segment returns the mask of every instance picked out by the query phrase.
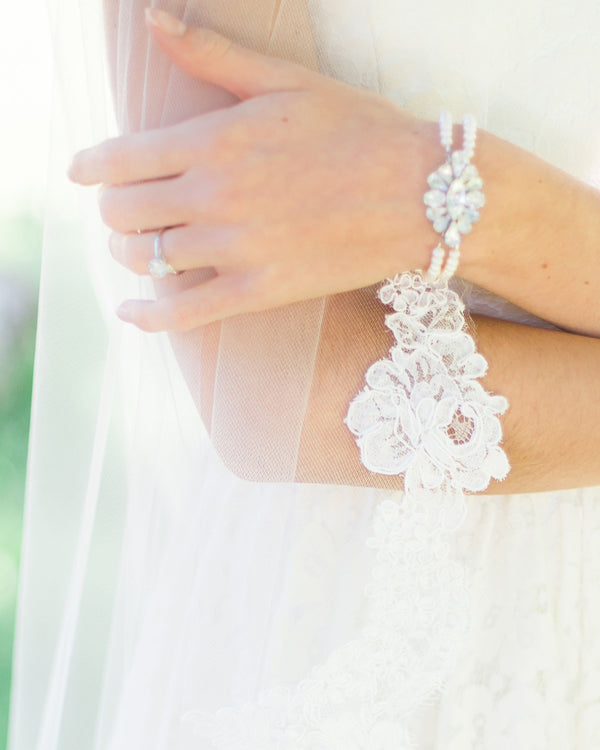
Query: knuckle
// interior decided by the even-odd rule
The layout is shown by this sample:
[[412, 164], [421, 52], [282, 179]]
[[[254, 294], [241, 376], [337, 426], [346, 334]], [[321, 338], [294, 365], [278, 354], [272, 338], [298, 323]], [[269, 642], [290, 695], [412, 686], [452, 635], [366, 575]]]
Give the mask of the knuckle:
[[237, 156], [243, 143], [241, 136], [243, 130], [243, 126], [228, 123], [217, 128], [210, 134], [210, 147], [206, 152], [207, 163], [215, 169], [220, 171], [224, 168], [235, 167], [238, 160]]
[[141, 330], [150, 333], [157, 332], [163, 329], [160, 324], [160, 319], [155, 312], [155, 303], [151, 302], [146, 302], [139, 305], [132, 316], [132, 322]]
[[195, 327], [194, 322], [194, 310], [192, 306], [188, 304], [182, 304], [181, 301], [167, 301], [164, 306], [164, 313], [162, 317], [164, 321], [164, 329], [174, 331], [186, 331]]
[[237, 209], [240, 203], [240, 189], [232, 180], [225, 179], [214, 182], [210, 191], [207, 197], [207, 203], [210, 208], [213, 216], [217, 216], [224, 220], [233, 220], [237, 215]]
[[121, 226], [122, 215], [119, 206], [119, 201], [116, 194], [116, 189], [111, 187], [102, 188], [98, 197], [98, 202], [100, 214], [103, 222], [108, 226], [118, 232]]
[[195, 173], [190, 172], [187, 176], [187, 181], [189, 188], [185, 193], [185, 199], [180, 203], [188, 208], [190, 216], [210, 217], [211, 221], [219, 223], [228, 221], [231, 204], [230, 195], [229, 179], [220, 174], [214, 173], [207, 180], [195, 180]]
[[150, 260], [150, 253], [147, 247], [148, 241], [146, 237], [142, 235], [138, 236], [132, 234], [123, 236], [119, 261], [125, 266], [134, 272], [140, 274], [144, 274], [148, 272], [148, 264]]
[[134, 324], [141, 330], [147, 333], [156, 333], [162, 330], [162, 329], [158, 327], [152, 322], [144, 317], [140, 317]]
[[227, 267], [235, 266], [246, 261], [251, 253], [251, 248], [244, 241], [243, 233], [235, 226], [220, 228], [212, 238], [212, 246], [217, 248], [219, 265]]
[[129, 234], [123, 234], [113, 231], [109, 237], [109, 249], [113, 258], [121, 265], [135, 273], [140, 274], [148, 274], [148, 264], [152, 255], [148, 239], [145, 235]]
[[108, 239], [108, 244], [109, 250], [112, 256], [116, 259], [120, 254], [122, 237], [119, 233], [111, 232]]
[[106, 141], [100, 146], [97, 155], [98, 165], [99, 169], [104, 177], [103, 182], [110, 184], [119, 183], [122, 175], [126, 166], [128, 149], [123, 147], [123, 143], [121, 138], [115, 138]]
[[209, 163], [220, 168], [225, 166], [229, 169], [235, 167], [249, 149], [251, 153], [256, 145], [265, 139], [265, 120], [251, 116], [246, 110], [245, 117], [228, 117], [213, 123], [207, 136], [209, 147], [206, 151], [206, 157]]
[[233, 42], [229, 39], [208, 28], [197, 29], [197, 39], [199, 43], [196, 54], [205, 65], [209, 65], [218, 64], [233, 46]]
[[232, 283], [232, 295], [239, 304], [243, 304], [245, 308], [249, 309], [259, 302], [267, 298], [270, 287], [266, 273], [255, 270], [254, 272], [239, 274]]
[[128, 206], [125, 202], [121, 187], [103, 187], [98, 197], [99, 213], [104, 224], [117, 233], [126, 234], [131, 230], [131, 225], [130, 212]]
[[126, 241], [126, 236], [116, 232], [110, 232], [108, 243], [110, 252], [113, 258], [118, 262], [123, 263], [124, 249]]

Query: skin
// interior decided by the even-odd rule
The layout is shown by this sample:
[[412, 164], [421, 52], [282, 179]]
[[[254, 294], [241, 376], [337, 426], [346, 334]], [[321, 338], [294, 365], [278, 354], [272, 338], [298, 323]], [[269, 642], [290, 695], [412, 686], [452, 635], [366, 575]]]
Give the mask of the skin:
[[[146, 274], [157, 228], [169, 227], [163, 238], [164, 256], [176, 269], [192, 272], [158, 282], [158, 301], [125, 300], [118, 316], [146, 331], [184, 332], [241, 313], [263, 310], [309, 298], [336, 294], [328, 308], [315, 377], [322, 386], [311, 393], [301, 451], [298, 480], [330, 482], [356, 468], [356, 447], [342, 421], [348, 402], [362, 386], [365, 369], [390, 348], [381, 307], [371, 305], [360, 289], [404, 269], [426, 268], [438, 237], [424, 216], [422, 198], [427, 177], [442, 161], [437, 125], [416, 119], [380, 96], [327, 78], [295, 64], [254, 53], [207, 29], [190, 29], [172, 23], [171, 33], [155, 25], [170, 18], [157, 12], [148, 23], [153, 37], [182, 69], [233, 94], [232, 104], [167, 128], [114, 139], [75, 155], [69, 177], [82, 185], [102, 184], [99, 203], [103, 220], [113, 231], [109, 245], [114, 258], [135, 273]], [[595, 393], [600, 356], [600, 282], [594, 238], [600, 234], [600, 194], [569, 175], [489, 133], [479, 133], [475, 162], [484, 180], [487, 202], [480, 222], [463, 242], [460, 275], [566, 330], [557, 332], [475, 318], [475, 338], [490, 367], [484, 387], [505, 394], [512, 406], [503, 420], [506, 450], [514, 468], [506, 481], [490, 491], [520, 492], [600, 484], [597, 448], [600, 444], [600, 411]], [[382, 479], [354, 470], [357, 484], [377, 485]], [[354, 374], [342, 388], [333, 381], [339, 370]], [[335, 445], [334, 456], [314, 449], [315, 445]]]

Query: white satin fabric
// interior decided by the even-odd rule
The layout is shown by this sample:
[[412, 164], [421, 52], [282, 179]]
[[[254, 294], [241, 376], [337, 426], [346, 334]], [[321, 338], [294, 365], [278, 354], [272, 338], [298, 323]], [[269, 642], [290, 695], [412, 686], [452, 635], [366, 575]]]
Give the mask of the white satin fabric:
[[[368, 616], [368, 587], [376, 560], [369, 545], [376, 507], [398, 507], [402, 495], [361, 485], [361, 473], [331, 476], [330, 484], [294, 483], [300, 440], [324, 321], [334, 302], [319, 300], [174, 339], [142, 335], [115, 322], [111, 308], [125, 295], [153, 292], [110, 262], [93, 198], [71, 190], [51, 195], [45, 248], [10, 750], [214, 750], [280, 750], [285, 746], [251, 717], [261, 696], [282, 696], [304, 684], [312, 669], [356, 637]], [[352, 716], [312, 743], [287, 735], [288, 747], [388, 750], [413, 746], [422, 750], [587, 749], [600, 745], [599, 549], [600, 489], [467, 499], [467, 517], [443, 552], [469, 578], [468, 630], [440, 692], [427, 694], [427, 703], [402, 718], [409, 733], [400, 737], [383, 720], [368, 737], [352, 733]], [[473, 112], [481, 125], [600, 187], [600, 10], [595, 0], [581, 0], [574, 5], [527, 0], [409, 3], [402, 0], [312, 0], [308, 2], [169, 2], [159, 3], [192, 23], [207, 23], [262, 51], [289, 57], [351, 83], [372, 88], [420, 116], [435, 120], [441, 108]], [[110, 72], [104, 67], [101, 8], [65, 1], [52, 5], [68, 145], [56, 140], [56, 177], [64, 171], [68, 152], [121, 130], [135, 130], [183, 119], [207, 107], [208, 89], [195, 88], [162, 63], [157, 49], [148, 45], [138, 2], [107, 3]], [[463, 288], [471, 307], [522, 319], [509, 305]], [[346, 355], [341, 379], [352, 394], [363, 375]], [[406, 590], [401, 606], [424, 613], [423, 600]], [[208, 401], [212, 411], [207, 432], [200, 416]], [[212, 91], [211, 107], [231, 100]], [[81, 217], [65, 230], [64, 214]], [[318, 697], [305, 705], [319, 713]], [[212, 399], [202, 389], [214, 380]]]

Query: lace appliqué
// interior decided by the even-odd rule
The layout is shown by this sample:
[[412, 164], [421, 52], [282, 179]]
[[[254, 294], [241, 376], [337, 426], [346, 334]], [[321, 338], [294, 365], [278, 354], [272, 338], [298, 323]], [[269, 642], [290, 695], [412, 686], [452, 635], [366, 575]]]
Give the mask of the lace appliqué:
[[380, 291], [380, 299], [395, 309], [385, 322], [397, 338], [388, 359], [377, 362], [366, 372], [367, 387], [351, 403], [346, 422], [357, 438], [363, 464], [371, 471], [386, 474], [404, 474], [405, 492], [383, 500], [376, 509], [372, 536], [368, 541], [374, 555], [365, 624], [358, 638], [337, 649], [297, 687], [266, 690], [255, 703], [214, 713], [190, 712], [183, 719], [195, 737], [220, 750], [410, 750], [414, 748], [407, 722], [416, 709], [442, 688], [455, 662], [469, 625], [469, 590], [465, 568], [450, 558], [449, 536], [462, 522], [465, 512], [464, 492], [485, 489], [491, 477], [502, 479], [510, 469], [504, 452], [500, 449], [501, 431], [497, 417], [507, 409], [506, 399], [486, 393], [477, 381], [488, 367], [465, 329], [464, 307], [459, 297], [442, 282], [426, 282], [420, 273], [405, 274], [387, 281]]
[[477, 492], [485, 489], [492, 477], [501, 480], [508, 474], [509, 466], [505, 453], [499, 446], [502, 435], [498, 416], [509, 407], [505, 398], [487, 393], [478, 381], [486, 372], [487, 364], [483, 356], [476, 352], [475, 343], [466, 330], [463, 304], [457, 294], [448, 288], [446, 282], [426, 281], [419, 272], [403, 274], [387, 281], [379, 293], [380, 299], [393, 307], [394, 313], [386, 317], [386, 326], [393, 332], [396, 342], [390, 351], [390, 358], [378, 361], [366, 373], [366, 387], [351, 403], [345, 423], [356, 437], [363, 464], [372, 472], [390, 475], [404, 474], [405, 491], [412, 493], [440, 491], [458, 497], [465, 491]]

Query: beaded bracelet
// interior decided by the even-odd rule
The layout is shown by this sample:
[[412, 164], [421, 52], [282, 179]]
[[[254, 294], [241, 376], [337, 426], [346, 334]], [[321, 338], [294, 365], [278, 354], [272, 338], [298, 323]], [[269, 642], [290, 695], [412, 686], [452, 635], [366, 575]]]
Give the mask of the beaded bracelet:
[[[427, 207], [426, 216], [433, 224], [434, 230], [442, 235], [442, 239], [433, 250], [430, 265], [426, 275], [427, 280], [448, 280], [455, 272], [459, 264], [461, 236], [471, 230], [472, 224], [480, 218], [479, 210], [485, 205], [485, 198], [482, 191], [483, 183], [475, 166], [470, 163], [475, 147], [477, 126], [475, 118], [468, 114], [463, 117], [463, 149], [452, 151], [452, 120], [449, 112], [442, 112], [439, 119], [440, 135], [441, 144], [446, 153], [446, 162], [428, 177], [429, 190], [425, 193], [424, 202]], [[450, 249], [445, 262], [446, 250], [444, 244]]]

